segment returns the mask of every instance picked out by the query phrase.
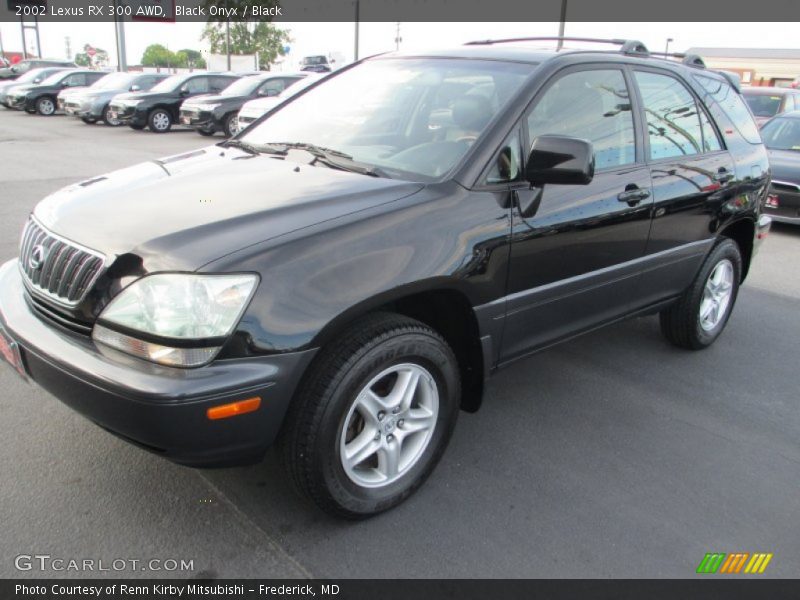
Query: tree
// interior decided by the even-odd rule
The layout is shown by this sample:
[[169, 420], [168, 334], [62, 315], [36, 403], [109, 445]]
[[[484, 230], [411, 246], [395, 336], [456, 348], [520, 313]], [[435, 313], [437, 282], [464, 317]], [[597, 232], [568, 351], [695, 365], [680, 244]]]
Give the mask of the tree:
[[180, 57], [182, 54], [185, 59], [181, 65], [186, 67], [202, 69], [206, 68], [206, 62], [199, 51], [191, 49], [182, 49], [175, 54]]
[[[94, 47], [90, 44], [85, 44], [83, 48], [83, 52], [76, 53], [74, 57], [74, 61], [77, 65], [85, 67], [92, 67], [107, 66], [108, 62], [108, 52], [101, 48]], [[94, 55], [90, 57], [88, 51], [92, 49], [94, 50]]]
[[[243, 21], [230, 23], [230, 48], [231, 54], [257, 54], [259, 58], [259, 63], [262, 69], [268, 70], [270, 65], [275, 62], [278, 57], [284, 55], [284, 47], [292, 41], [288, 31], [279, 28], [267, 21]], [[212, 53], [222, 54], [226, 53], [226, 40], [225, 23], [214, 22], [207, 24], [201, 38], [209, 41]]]
[[160, 44], [151, 44], [145, 49], [141, 61], [142, 66], [159, 67], [173, 67], [178, 66], [178, 59], [174, 53], [164, 46]]

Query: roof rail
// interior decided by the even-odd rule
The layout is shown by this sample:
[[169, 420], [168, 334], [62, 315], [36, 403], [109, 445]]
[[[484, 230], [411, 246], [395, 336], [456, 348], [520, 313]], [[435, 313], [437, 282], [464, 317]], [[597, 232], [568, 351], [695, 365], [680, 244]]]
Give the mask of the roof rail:
[[657, 57], [681, 59], [681, 63], [687, 66], [705, 69], [706, 67], [704, 60], [698, 54], [673, 53], [655, 52], [652, 54]]
[[646, 56], [650, 54], [647, 48], [642, 42], [635, 40], [594, 38], [582, 37], [548, 36], [543, 37], [525, 37], [498, 39], [494, 40], [490, 39], [467, 42], [465, 45], [486, 45], [533, 41], [572, 41], [611, 44], [620, 46], [620, 53], [627, 54]]

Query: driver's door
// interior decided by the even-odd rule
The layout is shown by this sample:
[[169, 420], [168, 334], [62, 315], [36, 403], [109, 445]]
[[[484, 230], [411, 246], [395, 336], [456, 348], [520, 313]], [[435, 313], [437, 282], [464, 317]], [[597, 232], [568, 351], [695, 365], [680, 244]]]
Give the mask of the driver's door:
[[624, 67], [610, 66], [573, 68], [559, 72], [537, 96], [524, 121], [527, 128], [527, 149], [535, 136], [549, 134], [577, 137], [592, 142], [596, 161], [595, 177], [588, 185], [545, 185], [540, 203], [530, 206], [531, 192], [529, 184], [519, 184], [514, 191], [517, 201], [512, 212], [512, 229], [507, 308], [500, 361], [506, 361], [621, 316], [629, 310], [646, 245], [649, 233], [652, 198], [650, 175], [640, 147], [641, 132]]

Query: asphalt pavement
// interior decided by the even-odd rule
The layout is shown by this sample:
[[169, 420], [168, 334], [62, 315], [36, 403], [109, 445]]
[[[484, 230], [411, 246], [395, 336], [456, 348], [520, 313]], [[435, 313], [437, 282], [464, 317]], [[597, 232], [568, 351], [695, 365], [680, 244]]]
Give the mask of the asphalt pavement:
[[[773, 552], [765, 577], [799, 577], [800, 565], [800, 227], [775, 226], [756, 259], [726, 331], [710, 350], [689, 353], [669, 346], [659, 334], [657, 317], [640, 318], [607, 328], [513, 364], [492, 380], [480, 412], [462, 415], [446, 455], [426, 485], [401, 507], [365, 522], [351, 523], [330, 519], [292, 491], [273, 452], [259, 466], [201, 471], [177, 466], [113, 437], [0, 364], [0, 577], [146, 576], [151, 577], [580, 577], [691, 577], [706, 552]], [[138, 162], [204, 146], [215, 142], [187, 130], [160, 134], [88, 125], [62, 115], [48, 118], [0, 109], [0, 262], [14, 258], [24, 218], [41, 198], [65, 185]], [[29, 554], [99, 562], [127, 561], [123, 570], [81, 572], [16, 568]], [[192, 570], [144, 571], [131, 560], [193, 561]], [[95, 226], [114, 228], [125, 224], [99, 221]]]

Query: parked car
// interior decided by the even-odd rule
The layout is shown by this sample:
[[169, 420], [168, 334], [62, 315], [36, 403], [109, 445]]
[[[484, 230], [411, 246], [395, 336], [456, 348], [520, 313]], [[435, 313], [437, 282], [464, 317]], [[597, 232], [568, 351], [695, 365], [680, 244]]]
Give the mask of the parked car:
[[78, 66], [72, 61], [53, 59], [25, 59], [15, 64], [5, 68], [0, 68], [0, 80], [12, 80], [17, 79], [30, 70], [48, 67], [53, 67], [74, 68]]
[[275, 97], [305, 77], [305, 73], [298, 74], [282, 73], [268, 73], [259, 75], [244, 77], [233, 83], [218, 94], [201, 95], [183, 102], [180, 109], [180, 123], [195, 130], [200, 134], [208, 136], [221, 131], [229, 138], [238, 131], [237, 116], [239, 111], [248, 100], [264, 97]]
[[332, 71], [331, 65], [325, 55], [316, 55], [312, 56], [307, 56], [301, 59], [301, 71], [307, 71], [321, 73], [328, 73]]
[[790, 88], [768, 87], [750, 87], [743, 89], [742, 95], [753, 113], [756, 121], [759, 126], [763, 125], [766, 121], [778, 114], [788, 111], [800, 109], [800, 90]]
[[109, 126], [121, 126], [120, 120], [110, 118], [110, 101], [119, 94], [129, 92], [134, 94], [148, 91], [158, 83], [166, 79], [169, 75], [158, 73], [126, 73], [121, 72], [110, 74], [98, 81], [90, 87], [73, 96], [64, 104], [64, 110], [67, 115], [78, 117], [85, 123], [93, 124], [100, 120]]
[[174, 75], [160, 82], [147, 92], [118, 94], [110, 101], [109, 116], [134, 129], [141, 130], [147, 126], [153, 133], [166, 133], [178, 119], [180, 106], [186, 99], [203, 94], [218, 94], [233, 82], [239, 79], [239, 75], [227, 73], [214, 73], [198, 72], [194, 73]]
[[800, 110], [780, 114], [762, 125], [761, 136], [768, 151], [772, 174], [770, 193], [765, 202], [764, 213], [770, 216], [773, 220], [796, 225], [800, 224]]
[[239, 111], [237, 119], [237, 131], [243, 129], [274, 108], [281, 103], [310, 86], [324, 76], [314, 73], [309, 73], [300, 80], [277, 94], [258, 98], [249, 101], [244, 104]]
[[85, 69], [67, 69], [53, 74], [39, 84], [14, 87], [7, 97], [8, 107], [32, 113], [37, 113], [44, 116], [51, 116], [57, 112], [57, 97], [60, 92], [68, 88], [82, 88], [92, 84], [107, 73]]
[[51, 75], [55, 73], [67, 69], [63, 67], [48, 67], [29, 70], [22, 75], [17, 79], [0, 82], [0, 104], [6, 108], [10, 108], [7, 102], [7, 95], [15, 86], [33, 85], [38, 84]]
[[326, 512], [361, 519], [400, 504], [422, 485], [445, 450], [460, 411], [480, 407], [485, 380], [500, 368], [562, 340], [635, 315], [660, 313], [662, 332], [673, 344], [688, 349], [705, 349], [721, 336], [769, 220], [759, 213], [770, 182], [767, 152], [739, 91], [720, 73], [650, 56], [641, 42], [624, 42], [619, 52], [551, 51], [487, 40], [476, 45], [403, 56], [381, 55], [343, 69], [295, 96], [230, 141], [84, 180], [47, 197], [36, 206], [22, 233], [19, 258], [0, 266], [0, 320], [4, 356], [16, 369], [107, 430], [176, 463], [215, 467], [257, 461], [276, 440], [292, 481]]

